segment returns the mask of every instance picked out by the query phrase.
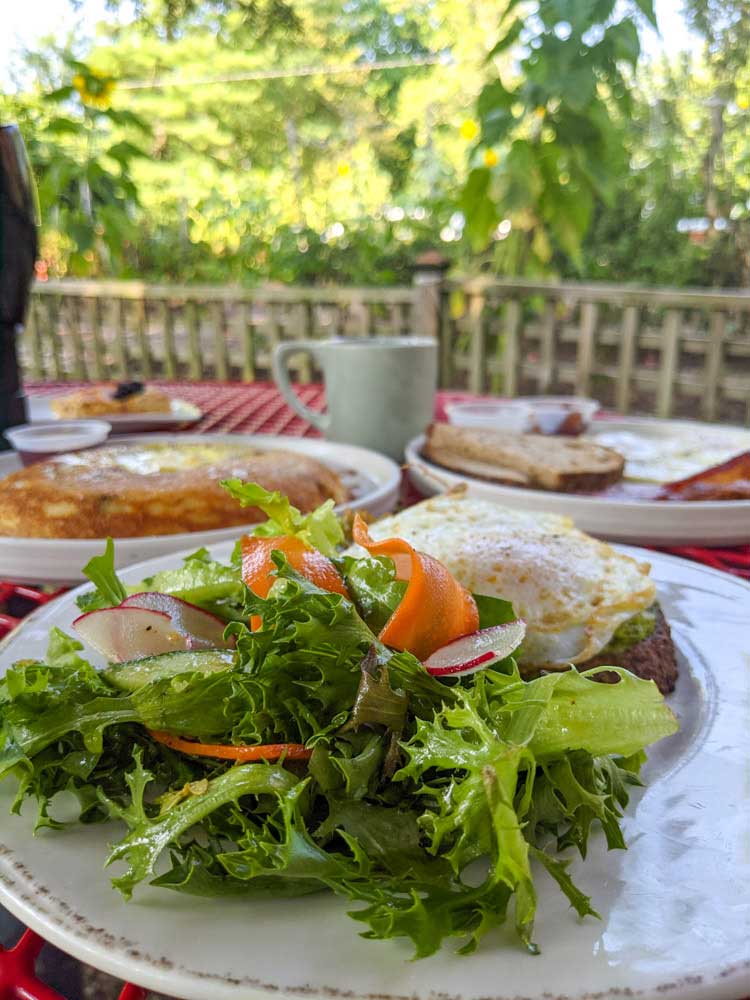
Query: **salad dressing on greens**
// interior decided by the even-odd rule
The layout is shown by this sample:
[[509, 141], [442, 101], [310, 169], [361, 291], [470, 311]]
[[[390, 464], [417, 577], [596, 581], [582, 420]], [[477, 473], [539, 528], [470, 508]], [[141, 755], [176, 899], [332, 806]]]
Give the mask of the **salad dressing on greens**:
[[[363, 559], [340, 555], [345, 536], [330, 502], [304, 517], [282, 496], [236, 480], [224, 484], [242, 505], [262, 508], [269, 518], [238, 545], [230, 564], [219, 564], [202, 549], [177, 566], [127, 589], [115, 575], [112, 544], [85, 568], [95, 588], [81, 597], [77, 626], [112, 662], [102, 671], [90, 664], [81, 642], [54, 629], [45, 661], [16, 662], [0, 683], [0, 775], [17, 779], [16, 811], [27, 796], [38, 802], [37, 828], [66, 826], [55, 817], [55, 796], [64, 790], [76, 795], [81, 823], [121, 821], [126, 827], [107, 860], [119, 864], [112, 884], [128, 899], [142, 882], [181, 892], [214, 896], [285, 897], [330, 890], [343, 898], [365, 938], [410, 938], [416, 957], [428, 956], [450, 937], [464, 954], [506, 919], [514, 924], [521, 943], [534, 952], [535, 879], [552, 877], [580, 915], [596, 915], [593, 904], [574, 884], [568, 870], [572, 851], [584, 858], [591, 829], [601, 829], [611, 850], [625, 847], [619, 823], [648, 745], [676, 731], [677, 723], [654, 685], [616, 668], [618, 684], [600, 684], [573, 669], [524, 681], [501, 637], [524, 635], [508, 602], [465, 591], [442, 565], [397, 539], [372, 544], [362, 521], [354, 535], [370, 552]], [[440, 679], [430, 673], [430, 662], [459, 660], [463, 647], [495, 651], [442, 669]], [[219, 649], [206, 649], [200, 629], [219, 619], [225, 626]], [[170, 651], [161, 651], [151, 616], [170, 637]]]

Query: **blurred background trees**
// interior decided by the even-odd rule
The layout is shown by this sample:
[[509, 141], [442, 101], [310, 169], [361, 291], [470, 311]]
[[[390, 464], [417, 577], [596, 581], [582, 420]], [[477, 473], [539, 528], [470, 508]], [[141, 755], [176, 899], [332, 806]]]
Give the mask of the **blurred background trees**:
[[19, 121], [36, 167], [44, 225], [41, 267], [50, 275], [136, 276], [153, 280], [395, 283], [407, 280], [419, 249], [437, 246], [462, 270], [666, 284], [750, 285], [750, 0], [687, 0], [684, 8], [703, 50], [656, 62], [643, 58], [640, 37], [655, 20], [651, 0], [540, 0], [536, 3], [489, 0], [144, 0], [111, 0], [112, 17], [100, 25], [94, 43], [51, 38], [26, 55], [17, 86], [0, 96], [0, 118]]

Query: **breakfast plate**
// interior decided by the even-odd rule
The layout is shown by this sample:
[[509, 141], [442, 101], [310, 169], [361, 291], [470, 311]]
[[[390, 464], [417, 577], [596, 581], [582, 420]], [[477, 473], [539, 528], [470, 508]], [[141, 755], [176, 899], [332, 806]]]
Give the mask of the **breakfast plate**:
[[[566, 493], [512, 486], [452, 471], [426, 458], [422, 452], [426, 436], [420, 435], [409, 443], [405, 452], [410, 479], [421, 492], [431, 495], [466, 483], [470, 495], [485, 497], [515, 509], [552, 512], [571, 517], [579, 529], [603, 538], [625, 542], [660, 545], [706, 544], [744, 544], [750, 541], [750, 500], [694, 501], [656, 501], [640, 497], [654, 491], [659, 468], [669, 469], [668, 479], [674, 480], [743, 450], [750, 450], [750, 429], [726, 428], [686, 421], [661, 421], [632, 418], [595, 421], [586, 437], [599, 444], [622, 450], [627, 455], [624, 488], [620, 491], [620, 483], [606, 494], [593, 495]], [[701, 434], [706, 436], [703, 453], [695, 444]], [[638, 479], [628, 480], [629, 463], [638, 475]], [[693, 445], [690, 453], [686, 441]]]
[[[149, 443], [172, 442], [198, 443], [225, 442], [267, 450], [281, 449], [315, 459], [335, 470], [349, 490], [353, 499], [341, 505], [340, 509], [356, 507], [379, 516], [392, 508], [397, 500], [401, 479], [399, 467], [387, 457], [363, 448], [314, 439], [267, 435], [199, 435], [181, 434], [178, 439], [171, 436], [149, 435]], [[81, 567], [92, 557], [100, 553], [104, 543], [102, 539], [59, 539], [0, 536], [0, 578], [23, 583], [47, 582], [61, 584], [77, 583], [82, 579]], [[158, 555], [175, 552], [188, 547], [195, 549], [227, 539], [236, 539], [243, 531], [235, 526], [205, 531], [117, 539], [116, 554], [118, 567]], [[20, 462], [15, 454], [0, 454], [0, 479], [19, 468]], [[117, 438], [117, 444], [143, 444], [143, 438]]]
[[[113, 434], [129, 434], [150, 431], [173, 430], [193, 424], [200, 420], [203, 414], [199, 407], [185, 400], [173, 398], [170, 402], [170, 412], [150, 413], [129, 413], [113, 414], [109, 413], [103, 418], [111, 425]], [[27, 399], [27, 413], [29, 423], [42, 423], [55, 421], [59, 418], [54, 414], [50, 405], [51, 396], [38, 397], [32, 396]]]
[[[347, 903], [332, 895], [270, 900], [186, 897], [146, 887], [128, 904], [110, 887], [110, 875], [91, 859], [103, 858], [114, 831], [96, 824], [63, 831], [42, 830], [32, 838], [34, 810], [24, 808], [21, 820], [6, 820], [0, 840], [0, 902], [45, 938], [76, 957], [118, 977], [186, 1000], [261, 1000], [272, 997], [484, 1000], [592, 1000], [636, 996], [646, 1000], [736, 1000], [750, 992], [750, 858], [746, 849], [750, 807], [746, 786], [750, 741], [744, 715], [750, 688], [747, 666], [747, 611], [750, 587], [738, 579], [670, 556], [622, 547], [623, 552], [651, 562], [660, 602], [671, 624], [682, 670], [670, 702], [682, 729], [653, 748], [644, 775], [647, 787], [634, 795], [622, 826], [630, 849], [606, 853], [602, 834], [593, 835], [586, 865], [574, 860], [570, 872], [582, 891], [591, 895], [602, 920], [577, 918], [550, 880], [540, 881], [536, 937], [543, 951], [537, 958], [520, 951], [510, 929], [492, 932], [473, 955], [461, 958], [448, 948], [415, 963], [406, 944], [362, 940], [346, 915]], [[18, 659], [44, 656], [50, 627], [69, 629], [76, 612], [76, 590], [39, 609], [0, 648], [0, 674]], [[177, 554], [163, 555], [121, 572], [125, 584], [177, 564]], [[230, 541], [210, 547], [214, 558], [227, 560], [233, 546]], [[10, 809], [14, 789], [0, 785], [0, 809]]]

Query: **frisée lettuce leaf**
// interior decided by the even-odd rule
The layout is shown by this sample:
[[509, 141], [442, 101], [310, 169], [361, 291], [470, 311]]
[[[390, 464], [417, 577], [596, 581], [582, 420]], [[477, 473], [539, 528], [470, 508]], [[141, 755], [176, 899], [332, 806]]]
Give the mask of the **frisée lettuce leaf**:
[[86, 611], [119, 605], [127, 596], [127, 590], [118, 577], [115, 568], [115, 555], [113, 538], [107, 537], [105, 549], [101, 555], [92, 557], [83, 568], [82, 573], [95, 585], [95, 591], [88, 595], [84, 595], [84, 604], [79, 603], [79, 607]]
[[244, 483], [238, 479], [224, 480], [221, 485], [244, 507], [254, 507], [260, 509], [269, 519], [250, 530], [250, 534], [268, 537], [287, 535], [294, 536], [331, 558], [336, 557], [337, 549], [344, 541], [344, 534], [339, 519], [334, 510], [334, 500], [327, 500], [311, 513], [304, 515], [290, 503], [287, 497], [277, 491], [271, 492], [254, 483]]

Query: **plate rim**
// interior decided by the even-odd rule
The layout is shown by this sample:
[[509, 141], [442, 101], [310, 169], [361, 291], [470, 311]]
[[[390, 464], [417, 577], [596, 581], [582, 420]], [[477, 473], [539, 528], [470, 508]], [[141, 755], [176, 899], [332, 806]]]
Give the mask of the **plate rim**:
[[677, 417], [659, 417], [655, 416], [617, 413], [600, 410], [593, 418], [586, 433], [595, 428], [605, 427], [610, 424], [615, 425], [630, 424], [642, 427], [647, 426], [655, 428], [695, 429], [696, 427], [710, 429], [724, 429], [735, 432], [739, 431], [750, 437], [750, 426], [731, 423], [715, 423], [702, 420]]
[[750, 500], [698, 501], [670, 501], [667, 508], [666, 503], [650, 500], [621, 500], [617, 498], [609, 499], [590, 495], [531, 489], [482, 479], [469, 474], [463, 475], [434, 463], [421, 454], [421, 448], [426, 439], [426, 434], [419, 434], [409, 441], [406, 447], [406, 458], [409, 464], [422, 464], [430, 473], [435, 472], [437, 477], [445, 474], [467, 482], [512, 491], [513, 495], [529, 495], [536, 499], [550, 498], [553, 503], [559, 497], [588, 509], [626, 508], [628, 513], [662, 511], [667, 509], [676, 513], [697, 510], [715, 512], [730, 510], [750, 513]]
[[[112, 425], [113, 429], [118, 426], [126, 426], [130, 423], [168, 421], [178, 424], [186, 421], [197, 422], [205, 415], [205, 411], [197, 404], [189, 400], [170, 396], [170, 410], [166, 412], [126, 412], [97, 416], [90, 419], [103, 419]], [[65, 391], [38, 395], [32, 394], [27, 397], [29, 402], [42, 403], [65, 395]], [[29, 423], [56, 422], [70, 418], [60, 417], [50, 410], [50, 416], [42, 419], [35, 420], [29, 411]], [[174, 407], [183, 408], [182, 413], [176, 411]]]
[[[85, 936], [85, 924], [56, 923], [54, 911], [44, 912], [44, 895], [41, 901], [34, 895], [36, 884], [32, 873], [18, 860], [12, 877], [5, 871], [16, 853], [0, 844], [0, 900], [7, 909], [48, 941], [74, 957], [122, 980], [134, 981], [148, 989], [175, 995], [185, 987], [191, 995], [213, 1000], [265, 1000], [272, 996], [299, 1000], [303, 997], [324, 1000], [339, 1000], [342, 991], [332, 986], [294, 986], [246, 980], [235, 982], [230, 975], [204, 974], [184, 967], [174, 970], [156, 956], [127, 952], [124, 939], [106, 943]], [[686, 564], [694, 571], [750, 594], [750, 582], [709, 566], [668, 553], [658, 552], [627, 544], [616, 544], [617, 548], [633, 558], [661, 562], [676, 568]], [[750, 961], [740, 958], [733, 966], [717, 971], [711, 996], [734, 1000], [735, 982], [739, 991], [744, 991], [750, 983], [747, 979]], [[87, 584], [82, 584], [38, 608], [0, 642], [0, 654], [38, 619], [86, 589]], [[707, 984], [701, 979], [696, 985], [688, 972], [682, 979], [671, 981], [658, 988], [658, 996], [703, 1000]], [[153, 562], [185, 557], [191, 550], [186, 549], [127, 565], [125, 569], [134, 574]], [[394, 994], [370, 995], [354, 991], [346, 994], [347, 1000], [414, 1000]], [[613, 1000], [624, 995], [622, 988], [613, 987], [596, 992], [597, 1000]], [[575, 994], [569, 1000], [591, 1000], [591, 994]], [[441, 1000], [462, 1000], [459, 995], [441, 995]], [[209, 548], [213, 551], [228, 542], [218, 542]], [[512, 1000], [498, 994], [492, 1000]], [[636, 991], [633, 995], [645, 997], [652, 995]], [[106, 938], [106, 929], [95, 929]]]

